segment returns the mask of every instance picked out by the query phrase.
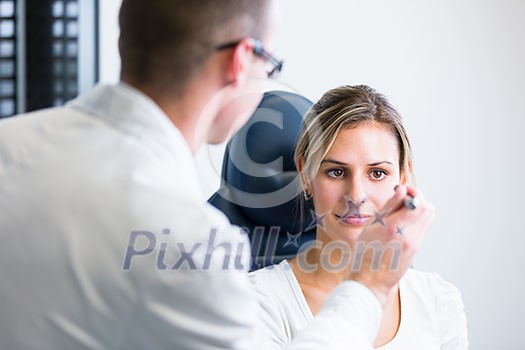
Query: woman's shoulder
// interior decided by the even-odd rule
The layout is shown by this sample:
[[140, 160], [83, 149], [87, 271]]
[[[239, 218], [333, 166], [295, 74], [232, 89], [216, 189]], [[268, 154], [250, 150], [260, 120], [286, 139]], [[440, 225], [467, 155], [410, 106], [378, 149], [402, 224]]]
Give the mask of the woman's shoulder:
[[423, 310], [427, 310], [431, 316], [439, 336], [441, 347], [457, 349], [468, 349], [468, 341], [467, 320], [461, 293], [455, 285], [445, 280], [438, 274], [418, 271], [410, 269], [402, 280], [401, 285], [401, 293], [403, 296], [403, 286], [405, 290], [405, 296], [410, 298], [412, 309], [418, 310], [414, 314], [421, 315]]
[[412, 269], [408, 270], [402, 281], [406, 290], [412, 291], [416, 295], [429, 301], [436, 307], [437, 312], [445, 310], [456, 309], [463, 309], [462, 297], [458, 288], [452, 283], [444, 279], [440, 274], [433, 272], [425, 272]]
[[285, 260], [284, 260], [278, 264], [272, 265], [249, 273], [249, 277], [252, 282], [252, 285], [255, 290], [265, 294], [282, 295], [284, 288], [289, 288], [288, 282], [290, 278], [289, 274], [292, 273], [290, 264]]
[[252, 288], [262, 310], [261, 316], [263, 322], [270, 331], [272, 339], [283, 346], [288, 342], [303, 328], [307, 325], [309, 319], [306, 315], [309, 313], [301, 291], [291, 267], [287, 261], [282, 261], [281, 263], [251, 272], [249, 276], [252, 283]]
[[431, 292], [452, 292], [459, 291], [456, 286], [452, 283], [444, 279], [439, 273], [433, 272], [426, 272], [413, 269], [409, 269], [405, 275], [403, 279], [408, 283], [413, 286], [421, 289], [425, 289]]

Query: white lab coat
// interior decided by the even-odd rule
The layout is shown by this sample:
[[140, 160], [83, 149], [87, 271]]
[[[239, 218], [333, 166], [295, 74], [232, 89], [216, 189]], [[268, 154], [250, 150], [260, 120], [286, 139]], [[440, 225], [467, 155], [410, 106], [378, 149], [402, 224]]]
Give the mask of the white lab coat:
[[[189, 148], [179, 131], [153, 101], [135, 89], [122, 83], [116, 86], [100, 86], [64, 107], [44, 110], [4, 120], [0, 126], [0, 349], [12, 350], [47, 349], [196, 349], [256, 349], [259, 345], [259, 305], [253, 295], [246, 273], [249, 266], [249, 249], [247, 237], [230, 224], [223, 214], [205, 202], [199, 187], [197, 170]], [[337, 290], [302, 338], [296, 339], [289, 349], [367, 349], [376, 335], [381, 315], [381, 306], [369, 290], [356, 282], [345, 282]]]

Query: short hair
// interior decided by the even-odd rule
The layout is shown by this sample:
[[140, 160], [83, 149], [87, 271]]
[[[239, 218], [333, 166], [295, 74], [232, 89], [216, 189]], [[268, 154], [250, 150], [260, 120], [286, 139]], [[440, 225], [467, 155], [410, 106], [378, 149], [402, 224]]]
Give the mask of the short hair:
[[122, 63], [121, 78], [127, 78], [139, 84], [148, 84], [179, 93], [215, 50], [218, 45], [248, 37], [262, 39], [267, 26], [268, 0], [123, 0], [119, 16], [120, 33], [119, 46]]
[[343, 86], [329, 90], [309, 110], [305, 115], [303, 128], [299, 137], [294, 156], [297, 165], [301, 159], [303, 163], [302, 178], [310, 183], [317, 173], [321, 163], [332, 146], [341, 129], [354, 128], [365, 123], [374, 122], [387, 127], [396, 139], [399, 152], [399, 161], [400, 173], [406, 177], [408, 183], [414, 183], [414, 176], [412, 170], [412, 153], [410, 143], [400, 115], [384, 96], [365, 84], [356, 86]]

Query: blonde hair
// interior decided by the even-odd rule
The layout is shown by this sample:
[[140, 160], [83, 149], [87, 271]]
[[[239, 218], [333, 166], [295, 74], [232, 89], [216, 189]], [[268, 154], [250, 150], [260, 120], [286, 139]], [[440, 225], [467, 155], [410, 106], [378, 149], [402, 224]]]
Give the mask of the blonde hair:
[[412, 172], [412, 153], [409, 139], [399, 114], [383, 95], [366, 85], [344, 86], [332, 89], [325, 93], [318, 102], [311, 107], [305, 116], [303, 128], [298, 140], [294, 157], [297, 168], [301, 170], [301, 181], [303, 188], [307, 188], [309, 184], [318, 171], [321, 163], [332, 146], [340, 130], [344, 128], [354, 128], [364, 123], [375, 122], [387, 127], [395, 138], [398, 144], [400, 173], [408, 183], [414, 183], [414, 176]]

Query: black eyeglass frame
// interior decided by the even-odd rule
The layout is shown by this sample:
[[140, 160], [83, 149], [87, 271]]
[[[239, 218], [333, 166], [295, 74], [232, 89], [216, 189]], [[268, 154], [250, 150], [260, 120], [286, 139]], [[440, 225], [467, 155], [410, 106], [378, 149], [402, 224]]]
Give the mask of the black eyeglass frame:
[[[283, 60], [279, 59], [268, 51], [264, 49], [263, 45], [261, 41], [257, 39], [252, 39], [253, 47], [253, 52], [255, 55], [264, 59], [271, 64], [272, 64], [273, 68], [267, 72], [268, 78], [275, 78], [282, 70], [284, 62]], [[237, 46], [242, 41], [238, 40], [238, 41], [231, 42], [223, 44], [215, 48], [218, 51], [233, 48]]]

